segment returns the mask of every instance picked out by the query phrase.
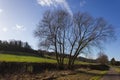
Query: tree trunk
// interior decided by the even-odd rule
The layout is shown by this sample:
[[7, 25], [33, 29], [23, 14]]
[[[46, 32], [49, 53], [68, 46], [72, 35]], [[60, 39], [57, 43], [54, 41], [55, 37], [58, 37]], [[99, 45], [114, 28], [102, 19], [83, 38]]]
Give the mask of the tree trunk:
[[73, 69], [74, 65], [73, 62], [74, 64], [73, 57], [69, 57], [69, 61], [67, 67], [69, 69]]

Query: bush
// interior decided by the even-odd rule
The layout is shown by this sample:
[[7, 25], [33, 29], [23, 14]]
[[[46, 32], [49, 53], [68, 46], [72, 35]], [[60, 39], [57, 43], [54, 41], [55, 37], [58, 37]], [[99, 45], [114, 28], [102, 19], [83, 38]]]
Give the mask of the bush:
[[102, 65], [90, 65], [90, 69], [99, 70], [109, 70], [110, 67], [108, 65], [104, 65], [100, 64]]
[[31, 63], [17, 62], [0, 62], [0, 72], [1, 74], [10, 73], [38, 73], [42, 72], [47, 69], [50, 70], [55, 69], [53, 70], [57, 69], [57, 64], [45, 63]]

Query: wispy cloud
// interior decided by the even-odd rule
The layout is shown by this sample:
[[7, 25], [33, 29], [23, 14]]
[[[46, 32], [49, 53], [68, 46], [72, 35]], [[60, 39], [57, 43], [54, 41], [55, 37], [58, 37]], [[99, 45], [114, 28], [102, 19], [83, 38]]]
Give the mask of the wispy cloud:
[[22, 25], [20, 25], [16, 24], [16, 26], [12, 29], [19, 31], [25, 31], [27, 29]]
[[81, 0], [80, 3], [80, 7], [84, 7], [86, 5], [86, 1], [85, 0]]
[[38, 1], [38, 5], [39, 4], [42, 6], [50, 6], [54, 3], [53, 2], [52, 0], [36, 0]]
[[8, 30], [8, 28], [4, 27], [2, 29], [3, 32], [7, 32]]
[[56, 8], [58, 6], [64, 7], [62, 8], [65, 9], [72, 15], [73, 15], [72, 10], [71, 10], [69, 5], [68, 4], [66, 0], [37, 0], [38, 4], [42, 6], [51, 7], [51, 6]]
[[4, 12], [3, 11], [3, 9], [0, 9], [0, 13]]

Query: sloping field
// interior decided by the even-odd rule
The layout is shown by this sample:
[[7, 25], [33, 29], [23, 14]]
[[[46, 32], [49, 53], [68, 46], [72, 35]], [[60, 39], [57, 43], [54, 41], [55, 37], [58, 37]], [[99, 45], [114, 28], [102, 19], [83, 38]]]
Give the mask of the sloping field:
[[17, 55], [5, 54], [0, 54], [0, 62], [4, 62], [2, 61], [7, 62], [34, 62], [43, 63], [41, 62], [46, 63], [56, 63], [56, 60], [44, 58], [40, 57], [28, 56], [21, 56]]
[[[45, 57], [32, 56], [24, 55], [17, 55], [6, 53], [0, 53], [0, 62], [29, 62], [42, 63], [57, 63], [56, 59], [55, 61], [55, 55], [53, 59], [53, 56], [49, 56], [49, 58], [45, 56]], [[88, 65], [89, 64], [94, 64], [92, 63], [85, 62], [79, 61], [78, 60], [74, 62], [76, 63], [74, 64], [84, 64]], [[66, 65], [68, 61], [68, 60], [66, 57], [65, 60], [64, 58]]]

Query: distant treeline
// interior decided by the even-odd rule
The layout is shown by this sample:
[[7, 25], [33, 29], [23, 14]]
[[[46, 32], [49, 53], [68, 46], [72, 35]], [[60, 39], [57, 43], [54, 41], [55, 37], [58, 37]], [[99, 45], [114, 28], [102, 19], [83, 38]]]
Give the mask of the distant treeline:
[[29, 44], [27, 43], [29, 42], [23, 42], [20, 40], [16, 40], [4, 41], [0, 40], [0, 51], [8, 51], [21, 52], [35, 52], [35, 50], [33, 50]]

